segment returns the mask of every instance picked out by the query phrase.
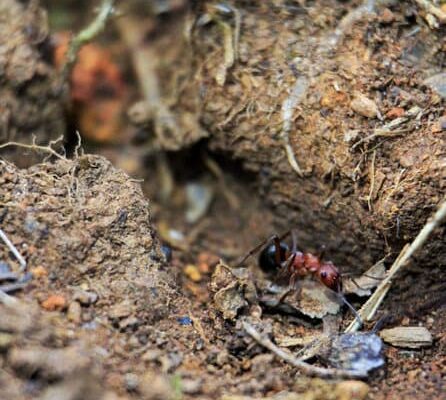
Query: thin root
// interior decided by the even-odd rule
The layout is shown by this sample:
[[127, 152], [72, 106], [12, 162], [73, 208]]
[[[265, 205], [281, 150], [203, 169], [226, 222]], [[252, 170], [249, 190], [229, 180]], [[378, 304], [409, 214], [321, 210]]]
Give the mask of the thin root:
[[0, 145], [0, 149], [14, 146], [16, 147], [34, 150], [34, 151], [47, 153], [57, 158], [63, 160], [67, 160], [64, 156], [56, 152], [52, 147], [54, 145], [62, 141], [63, 140], [63, 136], [58, 137], [56, 140], [51, 140], [47, 146], [36, 145], [35, 138], [33, 135], [32, 143], [30, 144], [23, 143], [11, 141]]
[[303, 373], [312, 376], [317, 376], [323, 378], [363, 378], [366, 376], [362, 373], [340, 369], [324, 368], [315, 366], [300, 360], [278, 347], [267, 338], [261, 336], [259, 332], [251, 325], [247, 322], [243, 322], [243, 327], [248, 334], [261, 345], [276, 355], [276, 356], [295, 367]]

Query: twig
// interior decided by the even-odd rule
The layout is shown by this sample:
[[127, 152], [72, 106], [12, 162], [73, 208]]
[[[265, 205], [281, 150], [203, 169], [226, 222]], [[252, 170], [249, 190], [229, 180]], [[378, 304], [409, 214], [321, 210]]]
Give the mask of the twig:
[[3, 230], [0, 227], [0, 237], [6, 244], [9, 249], [20, 263], [20, 271], [23, 272], [26, 268], [27, 264], [25, 259], [22, 256], [18, 250], [14, 245], [9, 239]]
[[73, 38], [70, 43], [67, 51], [65, 64], [62, 69], [62, 74], [63, 82], [66, 82], [71, 71], [75, 63], [76, 63], [77, 55], [81, 47], [90, 41], [104, 29], [109, 18], [113, 14], [115, 0], [103, 0], [99, 12], [96, 17], [89, 26], [86, 27]]
[[248, 334], [261, 345], [271, 351], [278, 357], [297, 368], [302, 372], [308, 375], [321, 377], [322, 378], [363, 378], [367, 376], [362, 373], [340, 369], [326, 368], [314, 366], [298, 359], [281, 349], [274, 344], [266, 337], [262, 337], [258, 331], [253, 326], [246, 322], [243, 322], [243, 327]]
[[[439, 226], [446, 217], [446, 196], [435, 214], [430, 218], [412, 243], [404, 247], [388, 272], [387, 276], [380, 284], [373, 294], [363, 306], [359, 312], [360, 317], [364, 321], [368, 321], [373, 318], [378, 308], [384, 299], [391, 286], [392, 279], [401, 268], [406, 265], [409, 260], [425, 243], [435, 228]], [[355, 319], [347, 328], [344, 332], [354, 332], [358, 330], [360, 326]]]

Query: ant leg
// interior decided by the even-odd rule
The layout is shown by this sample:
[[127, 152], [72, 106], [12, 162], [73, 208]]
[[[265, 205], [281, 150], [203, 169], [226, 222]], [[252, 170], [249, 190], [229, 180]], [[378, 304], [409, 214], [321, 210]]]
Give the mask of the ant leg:
[[275, 259], [276, 265], [280, 265], [282, 261], [281, 258], [281, 245], [280, 247], [281, 242], [280, 238], [276, 235], [274, 235], [272, 239], [275, 247]]
[[251, 250], [237, 263], [235, 267], [237, 268], [241, 266], [247, 259], [255, 254], [266, 245], [273, 242], [275, 245], [275, 249], [276, 254], [275, 257], [277, 257], [277, 252], [279, 256], [279, 263], [277, 264], [280, 264], [280, 244], [281, 240], [282, 240], [289, 235], [290, 231], [286, 231], [280, 238], [277, 234], [275, 234], [268, 238], [264, 240], [258, 245], [256, 246]]
[[318, 257], [321, 261], [322, 260], [325, 254], [326, 248], [325, 244], [324, 246], [323, 244], [320, 248], [318, 255]]
[[296, 229], [292, 229], [291, 231], [292, 241], [292, 253], [296, 253], [297, 251], [297, 231]]
[[293, 253], [291, 253], [287, 260], [282, 263], [280, 263], [281, 267], [280, 272], [279, 270], [278, 276], [279, 278], [283, 278], [289, 275], [293, 276], [293, 274], [291, 272], [291, 265], [292, 265], [295, 258], [295, 254]]
[[247, 259], [257, 253], [261, 248], [270, 243], [278, 236], [276, 235], [274, 235], [264, 240], [259, 244], [252, 249], [247, 253], [245, 255], [236, 265], [235, 267], [237, 268], [241, 266]]

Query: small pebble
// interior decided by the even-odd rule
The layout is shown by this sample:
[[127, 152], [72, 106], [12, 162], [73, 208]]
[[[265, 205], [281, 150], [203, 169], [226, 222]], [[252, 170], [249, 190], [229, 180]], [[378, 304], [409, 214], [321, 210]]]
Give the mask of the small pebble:
[[446, 72], [442, 72], [440, 73], [432, 76], [426, 79], [423, 83], [427, 86], [428, 86], [433, 90], [437, 92], [442, 98], [446, 98]]
[[384, 365], [384, 359], [381, 353], [383, 345], [381, 339], [377, 334], [357, 332], [355, 333], [345, 333], [339, 336], [333, 341], [329, 359], [329, 361], [333, 366], [365, 374], [374, 369]]
[[40, 265], [36, 267], [31, 269], [31, 273], [33, 277], [38, 278], [40, 278], [48, 276], [48, 271], [42, 266]]
[[139, 379], [137, 375], [132, 373], [128, 373], [124, 375], [124, 380], [127, 391], [135, 391], [138, 387], [139, 383]]
[[380, 22], [384, 24], [389, 24], [395, 21], [395, 14], [388, 8], [384, 8], [380, 14], [379, 17]]
[[439, 126], [441, 130], [446, 130], [446, 116], [442, 116], [441, 118], [440, 116], [439, 122]]
[[78, 301], [81, 305], [86, 306], [88, 306], [95, 303], [98, 299], [98, 295], [96, 293], [78, 288], [77, 287], [73, 295], [73, 300], [74, 300]]
[[364, 95], [358, 92], [355, 97], [352, 101], [350, 105], [353, 111], [365, 117], [370, 118], [374, 118], [379, 115], [379, 111], [377, 106], [375, 102]]
[[0, 274], [6, 274], [11, 272], [11, 268], [9, 264], [7, 262], [1, 261], [0, 262]]
[[0, 332], [0, 352], [2, 352], [8, 349], [13, 344], [16, 339], [16, 337], [12, 334], [8, 333]]
[[386, 115], [389, 119], [394, 119], [402, 117], [405, 113], [405, 109], [401, 107], [394, 107], [387, 112]]
[[197, 282], [201, 281], [202, 277], [200, 272], [196, 265], [190, 264], [188, 264], [184, 269], [184, 274], [191, 280], [195, 282]]
[[205, 215], [211, 204], [213, 197], [214, 192], [210, 186], [197, 182], [191, 182], [186, 185], [187, 208], [186, 213], [186, 221], [192, 224], [197, 222]]
[[369, 386], [365, 383], [361, 381], [353, 380], [347, 380], [341, 382], [336, 385], [335, 392], [337, 400], [360, 400], [365, 399], [369, 391]]
[[45, 300], [41, 303], [42, 308], [43, 308], [48, 311], [60, 311], [64, 310], [67, 306], [67, 302], [65, 298], [61, 295], [51, 295]]
[[82, 310], [81, 305], [76, 301], [74, 301], [69, 304], [67, 312], [67, 318], [68, 320], [77, 324], [81, 322], [82, 320]]
[[161, 251], [163, 254], [166, 260], [166, 262], [170, 262], [172, 259], [172, 249], [168, 245], [164, 244], [162, 245], [161, 246]]
[[192, 321], [190, 317], [186, 316], [182, 317], [178, 317], [177, 320], [180, 324], [181, 325], [192, 325]]

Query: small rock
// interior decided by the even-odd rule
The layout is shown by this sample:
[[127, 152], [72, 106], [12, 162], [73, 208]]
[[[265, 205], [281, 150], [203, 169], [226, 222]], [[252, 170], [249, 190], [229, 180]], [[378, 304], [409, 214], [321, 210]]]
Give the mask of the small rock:
[[200, 393], [202, 384], [200, 380], [186, 379], [182, 379], [181, 384], [182, 392], [188, 394], [195, 394]]
[[442, 72], [442, 73], [437, 74], [430, 77], [426, 79], [423, 83], [438, 93], [442, 98], [446, 98], [446, 72]]
[[134, 391], [138, 388], [139, 380], [138, 376], [136, 374], [132, 373], [127, 373], [126, 375], [125, 373], [124, 380], [125, 386], [127, 391]]
[[201, 281], [202, 277], [200, 272], [196, 266], [192, 264], [188, 264], [184, 269], [184, 274], [191, 280], [195, 282], [197, 282]]
[[403, 326], [389, 329], [383, 329], [379, 334], [384, 341], [392, 345], [397, 347], [412, 348], [417, 349], [415, 348], [427, 347], [431, 346], [433, 342], [432, 336], [428, 329], [424, 327], [401, 327]]
[[405, 115], [405, 109], [401, 107], [394, 107], [387, 112], [386, 115], [389, 119], [394, 119], [399, 118]]
[[356, 141], [358, 138], [360, 134], [360, 131], [358, 130], [350, 130], [344, 133], [344, 142], [348, 143], [352, 143]]
[[192, 325], [192, 321], [190, 317], [186, 316], [182, 316], [184, 317], [178, 317], [177, 320], [178, 321], [180, 325], [186, 326], [188, 325]]
[[11, 272], [12, 271], [10, 266], [7, 262], [1, 261], [0, 262], [0, 274], [6, 274]]
[[216, 364], [221, 367], [230, 361], [228, 350], [224, 349], [218, 353], [216, 359]]
[[446, 130], [446, 116], [443, 116], [439, 118], [439, 126], [440, 130]]
[[358, 92], [355, 97], [351, 102], [350, 106], [351, 106], [352, 110], [361, 115], [368, 118], [374, 118], [379, 115], [379, 111], [377, 106], [375, 102], [364, 95]]
[[149, 349], [142, 355], [141, 359], [144, 361], [150, 362], [155, 361], [160, 358], [163, 354], [162, 350], [158, 349]]
[[379, 17], [380, 22], [384, 24], [389, 24], [395, 21], [395, 16], [393, 12], [388, 8], [384, 8], [380, 14]]
[[192, 224], [197, 222], [205, 215], [211, 204], [214, 194], [212, 187], [198, 182], [191, 182], [186, 185], [187, 208], [186, 215], [186, 221]]
[[378, 335], [371, 333], [366, 333], [359, 332], [355, 333], [347, 333], [340, 335], [334, 340], [332, 344], [328, 361], [337, 368], [340, 368], [365, 374], [374, 369], [384, 365], [384, 360], [381, 353], [383, 345], [381, 339]]
[[125, 329], [129, 327], [135, 327], [139, 325], [140, 324], [140, 320], [136, 317], [134, 316], [130, 316], [120, 321], [119, 325], [120, 329]]
[[69, 304], [67, 312], [67, 318], [68, 320], [77, 324], [81, 322], [82, 318], [82, 310], [81, 305], [76, 301], [74, 301]]
[[401, 324], [404, 326], [408, 326], [410, 323], [410, 318], [406, 316], [402, 318]]
[[15, 336], [13, 334], [0, 332], [0, 353], [8, 349], [13, 344], [15, 340]]
[[67, 302], [65, 298], [61, 295], [51, 295], [45, 300], [41, 303], [42, 308], [43, 308], [48, 311], [60, 311], [64, 310], [67, 306]]
[[31, 269], [31, 273], [33, 277], [38, 278], [40, 278], [48, 276], [48, 271], [41, 265]]
[[348, 380], [340, 382], [336, 385], [335, 392], [337, 400], [360, 400], [365, 399], [370, 389], [368, 385], [362, 381], [352, 380]]
[[98, 295], [95, 293], [90, 291], [84, 290], [80, 288], [76, 288], [76, 289], [73, 295], [73, 300], [74, 300], [78, 301], [81, 305], [86, 306], [88, 306], [95, 303], [98, 299]]
[[133, 306], [132, 305], [128, 300], [125, 300], [121, 302], [113, 305], [109, 313], [109, 317], [113, 319], [119, 319], [124, 318], [128, 316], [132, 313]]

